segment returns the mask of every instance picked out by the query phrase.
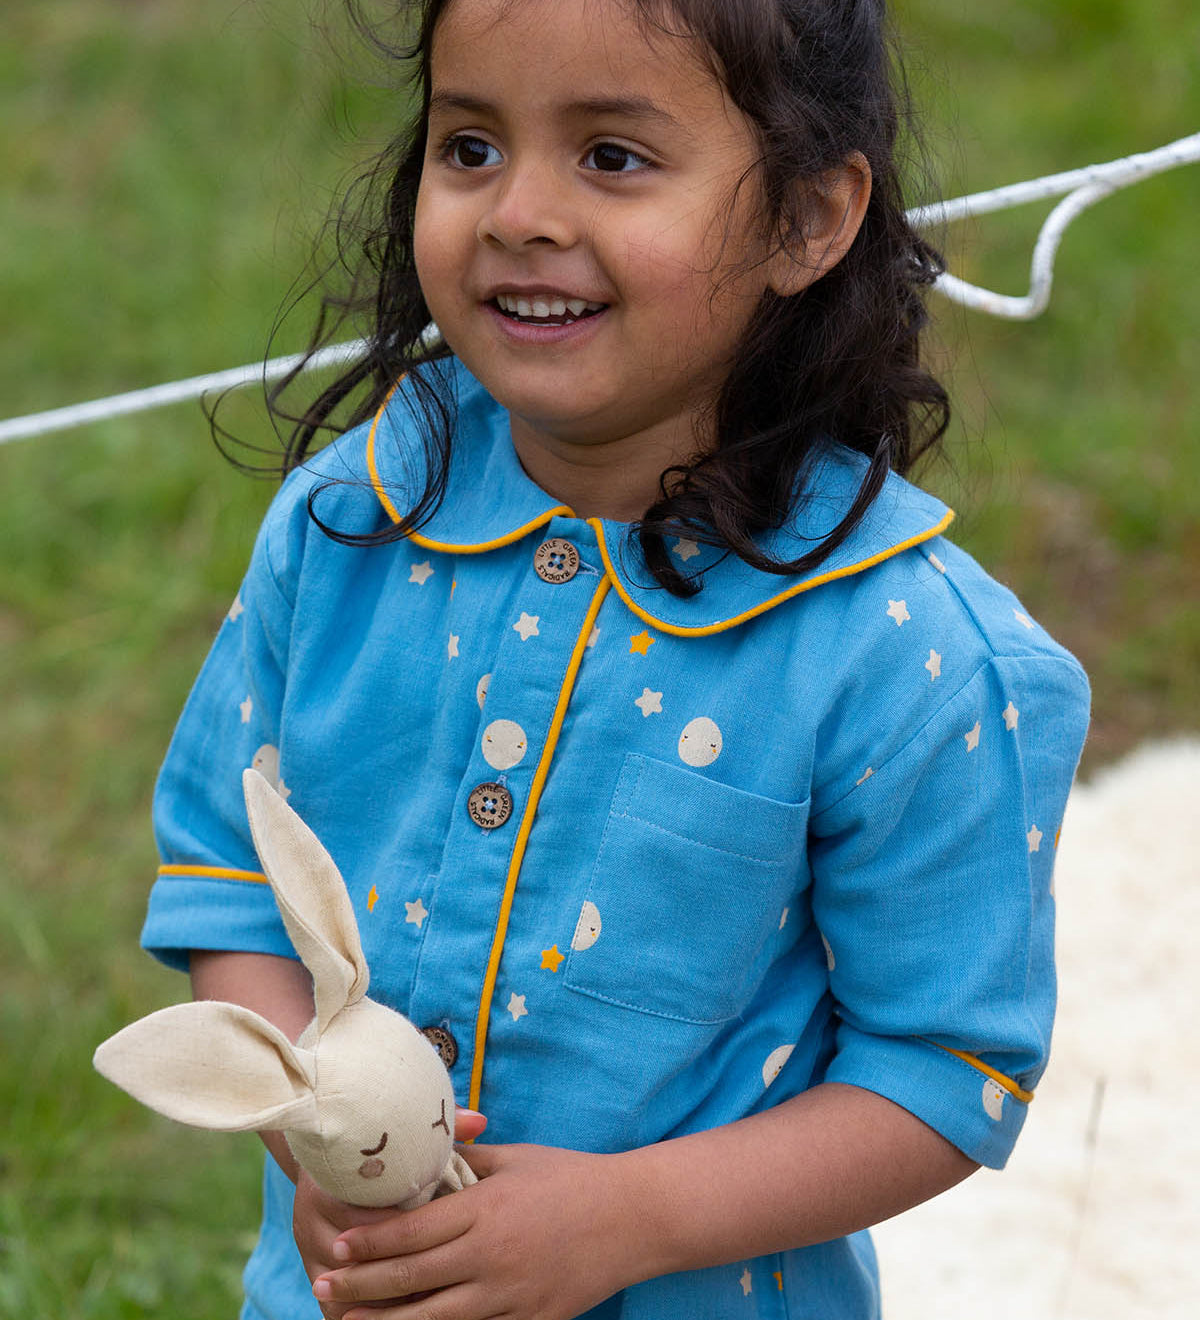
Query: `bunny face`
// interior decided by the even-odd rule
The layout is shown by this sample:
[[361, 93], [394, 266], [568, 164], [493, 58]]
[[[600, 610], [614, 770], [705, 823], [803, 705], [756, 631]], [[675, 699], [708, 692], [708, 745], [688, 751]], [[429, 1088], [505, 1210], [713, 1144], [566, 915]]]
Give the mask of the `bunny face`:
[[288, 1143], [299, 1162], [326, 1192], [343, 1201], [366, 1206], [401, 1205], [408, 1209], [430, 1200], [451, 1157], [455, 1101], [449, 1076], [432, 1045], [406, 1018], [375, 1002], [364, 998], [339, 1013], [311, 1047], [314, 1108], [313, 1121], [287, 1132]]

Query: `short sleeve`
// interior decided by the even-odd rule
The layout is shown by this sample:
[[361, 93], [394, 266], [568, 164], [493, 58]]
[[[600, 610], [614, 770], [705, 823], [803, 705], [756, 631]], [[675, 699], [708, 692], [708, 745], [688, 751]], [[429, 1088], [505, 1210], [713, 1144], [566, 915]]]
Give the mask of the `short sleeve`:
[[[262, 952], [294, 956], [270, 889], [260, 869], [247, 824], [241, 781], [243, 769], [254, 764], [286, 795], [285, 763], [281, 763], [280, 728], [292, 610], [286, 575], [273, 556], [276, 541], [287, 547], [287, 501], [277, 500], [260, 530], [247, 575], [222, 625], [182, 712], [157, 783], [154, 804], [155, 834], [162, 864], [151, 894], [141, 940], [143, 947], [169, 965], [186, 971], [191, 948]], [[286, 552], [278, 558], [286, 568]]]
[[825, 1078], [873, 1090], [911, 1111], [979, 1163], [1000, 1168], [1008, 1157], [1046, 1063], [1055, 1005], [1053, 864], [1060, 826], [1087, 725], [1089, 688], [1077, 663], [1062, 655], [990, 658], [885, 762], [812, 820], [813, 915], [827, 946], [831, 990], [840, 1016], [836, 1051]]

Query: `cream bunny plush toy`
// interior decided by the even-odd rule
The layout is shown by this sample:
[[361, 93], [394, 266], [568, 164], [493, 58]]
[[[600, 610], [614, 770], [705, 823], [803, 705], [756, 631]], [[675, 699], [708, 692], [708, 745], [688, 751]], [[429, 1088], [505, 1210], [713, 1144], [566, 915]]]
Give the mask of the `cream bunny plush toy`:
[[360, 1206], [413, 1208], [477, 1180], [453, 1145], [454, 1097], [449, 1076], [435, 1049], [406, 1017], [366, 997], [368, 974], [353, 909], [340, 873], [316, 837], [263, 776], [251, 768], [244, 773], [243, 784], [253, 840], [294, 946], [313, 978], [316, 1016], [294, 1046], [271, 1022], [238, 1005], [212, 1001], [187, 1003], [163, 1009], [123, 1029], [95, 1050], [94, 1065], [105, 1076], [146, 1105], [187, 1125], [226, 1131], [283, 1130], [297, 1161], [328, 1194]]

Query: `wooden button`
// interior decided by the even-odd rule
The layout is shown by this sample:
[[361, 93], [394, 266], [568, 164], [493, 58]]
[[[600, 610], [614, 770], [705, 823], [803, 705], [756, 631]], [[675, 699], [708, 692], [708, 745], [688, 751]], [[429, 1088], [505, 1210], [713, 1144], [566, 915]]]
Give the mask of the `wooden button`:
[[474, 822], [484, 829], [495, 829], [504, 824], [512, 814], [513, 800], [507, 789], [495, 782], [486, 782], [478, 785], [470, 793], [467, 804], [468, 812]]
[[422, 1033], [431, 1042], [438, 1053], [447, 1069], [452, 1068], [458, 1057], [458, 1048], [456, 1040], [448, 1030], [439, 1026], [430, 1026], [422, 1029]]
[[580, 563], [579, 554], [575, 546], [568, 540], [561, 538], [551, 538], [542, 543], [535, 552], [534, 559], [535, 572], [547, 583], [556, 584], [564, 583], [572, 579], [578, 571]]

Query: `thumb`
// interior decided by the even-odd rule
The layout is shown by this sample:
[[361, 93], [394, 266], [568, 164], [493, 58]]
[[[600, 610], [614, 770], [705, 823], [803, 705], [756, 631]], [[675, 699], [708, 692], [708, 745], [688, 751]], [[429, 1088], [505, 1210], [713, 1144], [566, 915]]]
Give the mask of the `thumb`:
[[485, 1130], [488, 1120], [483, 1114], [460, 1106], [456, 1106], [455, 1114], [454, 1135], [456, 1141], [472, 1141], [480, 1135]]
[[494, 1173], [506, 1162], [505, 1155], [506, 1147], [502, 1145], [461, 1145], [457, 1147], [458, 1152], [478, 1178], [483, 1179]]

